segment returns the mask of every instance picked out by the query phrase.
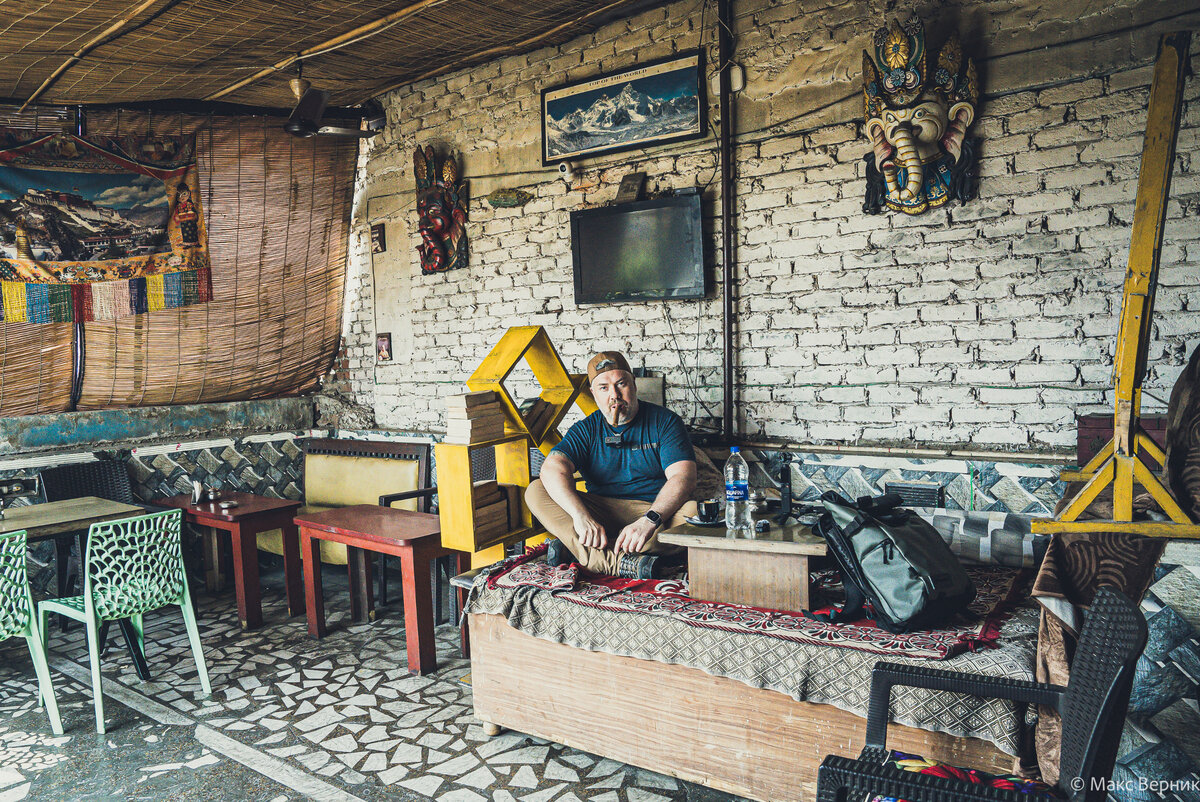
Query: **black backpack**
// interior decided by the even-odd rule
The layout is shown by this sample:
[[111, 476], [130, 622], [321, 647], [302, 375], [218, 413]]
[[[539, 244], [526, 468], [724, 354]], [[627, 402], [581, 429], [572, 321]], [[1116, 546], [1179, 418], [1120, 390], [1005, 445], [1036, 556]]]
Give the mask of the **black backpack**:
[[838, 562], [846, 595], [846, 604], [827, 615], [818, 617], [835, 622], [848, 622], [864, 617], [864, 606], [869, 603], [873, 609], [872, 619], [889, 632], [899, 633], [932, 628], [966, 609], [975, 596], [974, 585], [939, 533], [928, 523], [910, 511], [899, 507], [900, 496], [892, 494], [876, 497], [863, 497], [852, 503], [832, 491], [820, 497], [825, 510], [815, 528]]

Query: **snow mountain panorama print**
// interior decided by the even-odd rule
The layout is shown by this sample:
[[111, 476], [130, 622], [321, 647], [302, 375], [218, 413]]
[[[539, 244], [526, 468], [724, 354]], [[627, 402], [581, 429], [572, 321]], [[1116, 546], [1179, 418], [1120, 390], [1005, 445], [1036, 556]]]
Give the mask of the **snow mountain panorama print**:
[[621, 76], [613, 76], [619, 81], [600, 87], [578, 91], [584, 87], [548, 92], [545, 99], [546, 161], [561, 160], [585, 153], [626, 147], [700, 133], [699, 102], [696, 89], [695, 66], [623, 81]]

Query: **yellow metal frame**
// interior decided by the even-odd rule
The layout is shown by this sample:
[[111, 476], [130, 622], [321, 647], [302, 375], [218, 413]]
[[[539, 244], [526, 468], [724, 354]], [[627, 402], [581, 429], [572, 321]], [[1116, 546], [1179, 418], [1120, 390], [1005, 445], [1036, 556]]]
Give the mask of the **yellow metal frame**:
[[[560, 440], [557, 427], [574, 402], [586, 416], [598, 408], [587, 389], [586, 374], [569, 374], [548, 336], [541, 326], [510, 327], [466, 382], [471, 391], [493, 391], [497, 393], [506, 417], [504, 437], [486, 442], [467, 444], [435, 444], [442, 543], [447, 548], [471, 553], [473, 567], [490, 564], [503, 557], [503, 546], [520, 541], [539, 542], [545, 535], [522, 502], [522, 526], [499, 536], [481, 539], [476, 536], [474, 493], [470, 461], [472, 451], [494, 449], [498, 483], [527, 487], [531, 480], [529, 447], [537, 447], [546, 455]], [[553, 407], [545, 423], [533, 430], [503, 383], [523, 358], [542, 388], [539, 396]]]
[[[1140, 426], [1140, 403], [1147, 358], [1167, 204], [1181, 113], [1183, 83], [1187, 68], [1191, 32], [1176, 32], [1162, 37], [1152, 85], [1135, 208], [1127, 273], [1124, 285], [1114, 369], [1115, 402], [1113, 439], [1080, 471], [1062, 471], [1062, 480], [1085, 482], [1056, 520], [1034, 520], [1034, 532], [1105, 531], [1119, 521], [1121, 530], [1147, 535], [1183, 538], [1200, 538], [1200, 526], [1191, 521], [1145, 460], [1152, 460], [1160, 471], [1165, 465], [1165, 455]], [[1168, 522], [1132, 522], [1135, 487], [1139, 485], [1151, 494], [1172, 521]], [[1113, 522], [1076, 520], [1104, 489], [1111, 486], [1113, 495]]]

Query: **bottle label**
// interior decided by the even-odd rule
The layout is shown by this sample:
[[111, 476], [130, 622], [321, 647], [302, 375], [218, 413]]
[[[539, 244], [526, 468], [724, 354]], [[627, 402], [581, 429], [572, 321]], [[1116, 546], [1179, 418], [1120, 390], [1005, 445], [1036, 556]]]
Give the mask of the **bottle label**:
[[727, 482], [725, 486], [726, 488], [726, 497], [727, 501], [745, 501], [749, 499], [748, 487], [748, 483], [742, 482]]

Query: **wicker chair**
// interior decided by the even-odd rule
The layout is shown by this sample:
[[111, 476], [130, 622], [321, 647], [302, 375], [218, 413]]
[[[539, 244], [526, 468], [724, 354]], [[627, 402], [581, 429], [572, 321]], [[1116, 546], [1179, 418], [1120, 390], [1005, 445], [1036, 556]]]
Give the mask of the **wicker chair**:
[[[114, 460], [99, 460], [92, 462], [71, 464], [42, 470], [40, 474], [44, 501], [52, 502], [84, 497], [95, 497], [126, 504], [136, 505], [127, 469], [124, 463]], [[58, 596], [66, 596], [73, 588], [75, 575], [70, 571], [70, 555], [73, 538], [78, 537], [82, 556], [86, 529], [65, 534], [55, 537]]]
[[884, 748], [891, 687], [897, 684], [1054, 707], [1062, 713], [1063, 727], [1059, 784], [1048, 791], [1072, 802], [1102, 802], [1107, 798], [1106, 783], [1110, 779], [1127, 708], [1136, 662], [1147, 642], [1147, 625], [1138, 607], [1120, 592], [1104, 587], [1097, 592], [1079, 639], [1067, 687], [958, 673], [920, 666], [879, 663], [873, 671], [865, 747], [857, 760], [829, 755], [818, 771], [818, 802], [872, 799], [878, 796], [914, 801], [1005, 800], [1025, 802], [1038, 798], [1028, 793], [903, 770], [884, 763], [890, 753]]

